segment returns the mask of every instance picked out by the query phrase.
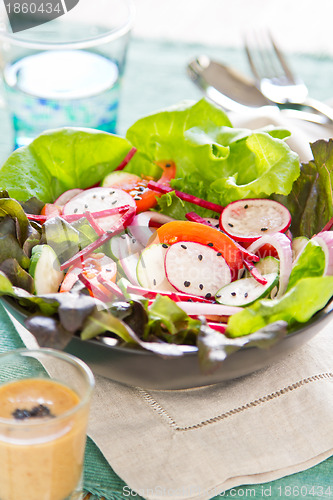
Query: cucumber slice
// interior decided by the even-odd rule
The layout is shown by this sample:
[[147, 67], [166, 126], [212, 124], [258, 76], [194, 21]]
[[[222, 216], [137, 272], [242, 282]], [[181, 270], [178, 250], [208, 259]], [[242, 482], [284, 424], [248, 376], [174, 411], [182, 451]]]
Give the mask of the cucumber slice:
[[102, 187], [119, 187], [121, 190], [124, 186], [130, 188], [137, 185], [141, 178], [134, 174], [128, 172], [120, 171], [114, 171], [107, 175], [102, 182]]
[[140, 286], [154, 290], [169, 291], [175, 291], [175, 289], [169, 282], [166, 275], [164, 263], [165, 263], [165, 257], [168, 247], [166, 244], [153, 244], [143, 251], [137, 265], [137, 278]]
[[267, 281], [266, 285], [259, 284], [253, 277], [239, 279], [221, 288], [217, 293], [215, 297], [218, 303], [231, 306], [246, 306], [251, 304], [258, 299], [266, 297], [273, 288], [278, 284], [279, 278], [278, 274], [273, 272], [273, 273], [263, 275]]
[[[259, 271], [261, 275], [264, 275], [274, 273], [279, 274], [279, 270], [280, 266], [279, 260], [274, 257], [270, 256], [267, 256], [269, 257], [262, 258], [259, 262], [254, 264], [255, 268]], [[251, 275], [248, 270], [247, 272], [246, 270], [245, 276], [246, 278], [251, 276]]]
[[52, 248], [48, 245], [37, 245], [32, 250], [31, 262], [30, 265], [29, 272], [34, 279], [35, 294], [42, 295], [57, 292], [65, 274], [60, 269], [60, 264], [56, 254]]

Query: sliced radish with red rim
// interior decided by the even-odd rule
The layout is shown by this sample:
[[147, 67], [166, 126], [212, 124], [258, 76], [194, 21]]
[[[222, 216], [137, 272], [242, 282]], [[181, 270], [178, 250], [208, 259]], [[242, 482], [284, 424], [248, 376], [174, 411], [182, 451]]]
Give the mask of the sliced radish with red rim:
[[165, 267], [167, 279], [178, 291], [189, 294], [207, 298], [212, 298], [221, 287], [231, 282], [231, 271], [221, 253], [206, 245], [194, 242], [179, 242], [170, 246], [166, 254], [165, 261]]
[[287, 208], [275, 201], [267, 199], [243, 199], [231, 203], [225, 208], [220, 217], [220, 226], [223, 231], [237, 241], [252, 242], [261, 237], [268, 234], [273, 234], [279, 232], [285, 232], [289, 228], [291, 221], [291, 215]]
[[[136, 209], [136, 205], [135, 202], [131, 196], [125, 192], [119, 189], [98, 187], [86, 190], [74, 197], [63, 207], [63, 214], [65, 215], [88, 212], [96, 212], [106, 210], [106, 209], [117, 208], [127, 205]], [[115, 223], [120, 219], [120, 214], [109, 216], [98, 218], [98, 225], [105, 231], [112, 229]]]

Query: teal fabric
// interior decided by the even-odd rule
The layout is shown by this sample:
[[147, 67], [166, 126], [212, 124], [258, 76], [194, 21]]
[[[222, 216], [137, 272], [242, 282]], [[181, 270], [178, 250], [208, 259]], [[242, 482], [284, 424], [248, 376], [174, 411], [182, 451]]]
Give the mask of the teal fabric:
[[[201, 94], [186, 76], [185, 68], [187, 63], [196, 56], [205, 53], [211, 57], [233, 66], [240, 71], [249, 72], [245, 54], [240, 50], [223, 47], [205, 47], [195, 44], [184, 44], [133, 39], [129, 49], [127, 65], [124, 78], [119, 120], [118, 132], [123, 134], [134, 121], [142, 116], [185, 99], [199, 99]], [[270, 498], [276, 500], [283, 498], [322, 499], [333, 498], [333, 457], [303, 472], [261, 485], [242, 486], [219, 495], [214, 499], [229, 498]], [[125, 483], [116, 475], [94, 443], [89, 438], [87, 442], [84, 477], [84, 490], [92, 494], [92, 500], [99, 500], [103, 497], [107, 500], [120, 500], [127, 497], [124, 492]], [[303, 54], [291, 54], [289, 60], [296, 71], [307, 83], [312, 97], [324, 100], [332, 98], [330, 83], [333, 81], [333, 60], [324, 55], [314, 56]], [[22, 342], [17, 333], [14, 326], [0, 302], [0, 353], [23, 346]], [[1, 110], [0, 123], [0, 160], [4, 159], [9, 153], [10, 138], [12, 134], [10, 123], [4, 112]], [[133, 493], [130, 497], [141, 498]]]

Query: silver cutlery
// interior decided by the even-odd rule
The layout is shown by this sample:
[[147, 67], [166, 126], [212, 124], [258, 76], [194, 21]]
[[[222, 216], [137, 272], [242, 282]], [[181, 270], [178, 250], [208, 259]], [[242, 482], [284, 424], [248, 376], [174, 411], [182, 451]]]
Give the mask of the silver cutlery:
[[256, 84], [264, 96], [272, 102], [281, 105], [296, 105], [305, 106], [311, 110], [324, 116], [329, 122], [333, 122], [333, 108], [315, 99], [309, 97], [307, 88], [304, 82], [297, 76], [293, 73], [286, 59], [270, 32], [260, 32], [253, 32], [245, 37], [245, 49], [251, 70], [256, 80]]
[[[212, 60], [206, 55], [200, 55], [188, 63], [187, 68], [187, 74], [193, 82], [204, 94], [208, 98], [217, 105], [221, 106], [224, 110], [239, 113], [247, 112], [252, 109], [264, 106], [276, 105], [268, 100], [256, 86], [255, 81], [251, 79], [239, 72], [219, 62]], [[287, 117], [309, 121], [318, 124], [323, 124], [326, 120], [322, 116], [293, 109], [286, 109], [282, 111]]]

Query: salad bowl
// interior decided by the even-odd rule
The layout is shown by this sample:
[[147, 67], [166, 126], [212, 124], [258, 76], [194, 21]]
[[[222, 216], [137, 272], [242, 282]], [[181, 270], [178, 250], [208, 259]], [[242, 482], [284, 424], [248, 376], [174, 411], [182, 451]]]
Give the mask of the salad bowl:
[[[237, 351], [230, 356], [212, 372], [203, 372], [200, 368], [197, 351], [189, 352], [185, 351], [183, 356], [175, 358], [164, 359], [149, 352], [119, 345], [108, 345], [96, 340], [83, 341], [78, 337], [73, 337], [65, 349], [65, 351], [78, 357], [87, 363], [93, 371], [96, 374], [123, 384], [153, 390], [178, 390], [205, 386], [225, 382], [248, 375], [256, 371], [261, 370], [291, 354], [303, 346], [319, 333], [326, 326], [333, 321], [333, 299], [327, 306], [302, 327], [291, 333], [280, 342], [267, 349], [261, 349], [257, 347], [251, 347]], [[7, 298], [2, 298], [2, 302], [6, 309], [11, 314], [23, 325], [27, 315], [25, 310], [12, 300]]]
[[[185, 103], [141, 119], [128, 130], [126, 138], [88, 129], [62, 129], [45, 132], [29, 145], [14, 152], [0, 169], [0, 232], [9, 244], [0, 243], [0, 292], [5, 308], [36, 337], [39, 345], [63, 349], [81, 358], [98, 374], [121, 383], [151, 389], [172, 390], [196, 387], [227, 381], [262, 369], [304, 345], [333, 319], [333, 257], [331, 181], [325, 166], [333, 164], [333, 141], [320, 141], [312, 146], [314, 161], [300, 165], [298, 157], [285, 142], [288, 131], [273, 127], [252, 131], [233, 127], [224, 112], [204, 99], [196, 103]], [[205, 264], [199, 278], [192, 259]]]

